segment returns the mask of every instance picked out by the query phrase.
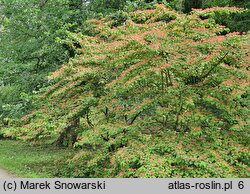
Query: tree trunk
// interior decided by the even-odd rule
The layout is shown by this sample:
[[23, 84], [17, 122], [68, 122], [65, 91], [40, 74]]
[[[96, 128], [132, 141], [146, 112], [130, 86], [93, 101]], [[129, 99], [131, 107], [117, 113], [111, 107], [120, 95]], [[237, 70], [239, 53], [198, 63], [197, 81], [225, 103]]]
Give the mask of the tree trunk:
[[76, 129], [79, 128], [80, 124], [80, 117], [75, 117], [77, 118], [73, 118], [69, 126], [64, 129], [64, 131], [63, 131], [55, 142], [55, 145], [60, 146], [65, 146], [72, 147], [75, 142], [76, 142], [77, 138], [77, 136]]

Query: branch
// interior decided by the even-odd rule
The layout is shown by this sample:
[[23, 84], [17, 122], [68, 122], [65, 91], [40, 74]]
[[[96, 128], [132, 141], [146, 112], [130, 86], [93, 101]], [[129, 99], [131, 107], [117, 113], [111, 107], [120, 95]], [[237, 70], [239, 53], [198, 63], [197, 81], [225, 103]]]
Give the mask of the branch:
[[208, 76], [209, 76], [210, 73], [224, 60], [227, 55], [228, 55], [229, 51], [214, 65], [205, 75], [201, 76], [202, 81], [203, 80]]
[[89, 116], [88, 112], [86, 115], [86, 119], [89, 126], [92, 127], [94, 126], [91, 121], [89, 117]]
[[39, 6], [41, 10], [44, 6], [45, 6], [48, 1], [49, 0], [39, 0]]
[[142, 112], [141, 110], [139, 113], [137, 113], [131, 121], [129, 125], [132, 125], [133, 123], [136, 119]]

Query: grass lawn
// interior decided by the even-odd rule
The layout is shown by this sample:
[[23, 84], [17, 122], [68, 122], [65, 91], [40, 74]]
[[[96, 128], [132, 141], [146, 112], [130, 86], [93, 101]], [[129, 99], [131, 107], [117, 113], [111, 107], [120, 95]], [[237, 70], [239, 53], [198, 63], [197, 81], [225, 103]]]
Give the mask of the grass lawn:
[[28, 143], [18, 141], [10, 140], [0, 140], [0, 166], [8, 171], [17, 177], [26, 178], [43, 178], [56, 177], [55, 173], [65, 159], [65, 157], [74, 154], [74, 150], [58, 148], [53, 146], [33, 146]]

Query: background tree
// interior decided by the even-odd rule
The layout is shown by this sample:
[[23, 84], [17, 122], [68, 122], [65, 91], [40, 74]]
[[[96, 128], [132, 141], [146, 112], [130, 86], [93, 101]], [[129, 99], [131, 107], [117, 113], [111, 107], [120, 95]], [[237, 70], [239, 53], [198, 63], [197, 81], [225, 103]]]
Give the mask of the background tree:
[[195, 9], [202, 8], [203, 1], [201, 0], [184, 0], [183, 5], [183, 10], [181, 10], [185, 13], [187, 13], [191, 11], [193, 7], [194, 8], [197, 8]]
[[[21, 108], [22, 104], [21, 94], [24, 93], [30, 96], [39, 91], [39, 89], [50, 85], [45, 78], [49, 72], [53, 72], [62, 64], [68, 61], [69, 58], [74, 56], [74, 50], [66, 45], [60, 43], [60, 40], [66, 38], [68, 30], [73, 31], [77, 29], [87, 17], [83, 12], [84, 4], [76, 1], [58, 0], [54, 1], [46, 0], [33, 0], [29, 1], [25, 0], [1, 0], [0, 5], [1, 25], [1, 32], [0, 37], [1, 41], [0, 50], [1, 54], [0, 58], [1, 92], [5, 99], [1, 98], [0, 113], [3, 118], [11, 115], [2, 107], [12, 107], [12, 109], [17, 111], [15, 115], [25, 114]], [[12, 91], [13, 95], [9, 95], [4, 91]], [[25, 110], [30, 109], [26, 106]]]

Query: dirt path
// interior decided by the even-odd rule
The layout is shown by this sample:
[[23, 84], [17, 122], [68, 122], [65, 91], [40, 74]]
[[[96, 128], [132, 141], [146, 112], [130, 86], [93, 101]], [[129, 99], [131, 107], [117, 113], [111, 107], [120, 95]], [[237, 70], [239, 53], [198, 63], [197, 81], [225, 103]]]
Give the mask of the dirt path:
[[0, 169], [0, 178], [14, 178], [14, 176], [10, 174], [5, 170], [1, 168]]

